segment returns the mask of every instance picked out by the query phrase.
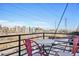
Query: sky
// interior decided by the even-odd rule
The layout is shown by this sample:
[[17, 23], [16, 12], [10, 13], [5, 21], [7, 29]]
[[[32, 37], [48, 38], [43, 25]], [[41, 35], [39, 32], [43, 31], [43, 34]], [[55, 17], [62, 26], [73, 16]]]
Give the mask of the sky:
[[[14, 25], [23, 26], [29, 27], [27, 26], [34, 27], [39, 27], [49, 29], [47, 28], [51, 29], [56, 28], [59, 22], [61, 16], [66, 5], [66, 3], [0, 3], [0, 24], [6, 26], [16, 26]], [[79, 24], [79, 4], [77, 3], [73, 4], [75, 3], [69, 3], [67, 9], [60, 25], [59, 28], [66, 28], [65, 25], [65, 20], [68, 20], [66, 21], [67, 23], [67, 28], [70, 29], [76, 29]]]

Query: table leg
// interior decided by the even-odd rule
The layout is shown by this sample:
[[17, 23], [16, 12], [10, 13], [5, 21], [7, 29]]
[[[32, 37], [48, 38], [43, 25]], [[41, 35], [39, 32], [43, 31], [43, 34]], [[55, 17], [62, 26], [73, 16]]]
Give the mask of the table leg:
[[48, 56], [48, 54], [46, 50], [45, 51], [45, 46], [44, 45], [42, 46], [43, 50], [43, 54], [44, 56]]

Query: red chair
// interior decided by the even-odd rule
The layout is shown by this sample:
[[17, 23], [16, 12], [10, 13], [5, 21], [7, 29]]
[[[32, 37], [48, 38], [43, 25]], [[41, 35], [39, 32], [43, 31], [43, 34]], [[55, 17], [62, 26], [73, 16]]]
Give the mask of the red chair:
[[[32, 56], [35, 55], [39, 56], [40, 55], [41, 56], [42, 55], [40, 46], [39, 45], [39, 44], [32, 40], [28, 39], [27, 39], [23, 41], [25, 45], [28, 56]], [[36, 47], [37, 45], [37, 47], [39, 51], [34, 53], [33, 54], [32, 45], [34, 43]]]
[[[78, 50], [78, 40], [79, 40], [77, 35], [74, 35], [72, 39], [73, 39], [72, 44], [73, 42], [71, 51], [73, 55], [74, 56], [75, 56]], [[65, 47], [65, 48], [63, 52], [65, 52], [67, 45], [67, 43]]]
[[78, 36], [75, 35], [73, 39], [73, 46], [71, 51], [72, 51], [73, 56], [75, 56], [78, 50]]

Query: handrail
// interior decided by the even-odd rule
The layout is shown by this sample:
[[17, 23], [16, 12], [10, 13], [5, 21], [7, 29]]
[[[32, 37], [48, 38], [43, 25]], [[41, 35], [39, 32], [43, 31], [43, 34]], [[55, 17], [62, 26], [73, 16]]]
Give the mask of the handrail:
[[[26, 34], [22, 34], [10, 35], [6, 35], [0, 36], [0, 38], [8, 37], [12, 37], [22, 35], [20, 36], [31, 35], [39, 34], [43, 34], [43, 33], [46, 34], [55, 34], [55, 33], [49, 32], [51, 33], [46, 32], [42, 32], [42, 33], [34, 33]], [[57, 33], [56, 34], [60, 34], [71, 35], [69, 33], [65, 34], [67, 33]]]
[[43, 33], [31, 33], [29, 34], [22, 34], [10, 35], [6, 35], [0, 36], [0, 38], [9, 37], [19, 36], [22, 35], [20, 36], [30, 35], [41, 34]]

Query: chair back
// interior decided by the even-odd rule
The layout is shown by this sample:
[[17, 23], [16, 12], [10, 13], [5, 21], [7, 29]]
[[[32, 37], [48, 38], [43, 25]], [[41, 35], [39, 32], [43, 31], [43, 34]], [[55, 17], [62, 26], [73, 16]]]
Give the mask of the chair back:
[[78, 49], [78, 36], [76, 35], [74, 35], [73, 42], [73, 46], [71, 51], [72, 51], [73, 56], [75, 56], [76, 53]]
[[31, 40], [30, 39], [26, 39], [25, 42], [26, 49], [28, 54], [28, 56], [32, 56], [32, 51]]
[[28, 53], [28, 56], [32, 56], [33, 55], [32, 52], [32, 43], [33, 43], [38, 47], [39, 51], [37, 53], [41, 55], [42, 56], [41, 48], [38, 43], [32, 40], [28, 39], [27, 39], [23, 41], [25, 45], [27, 53]]

